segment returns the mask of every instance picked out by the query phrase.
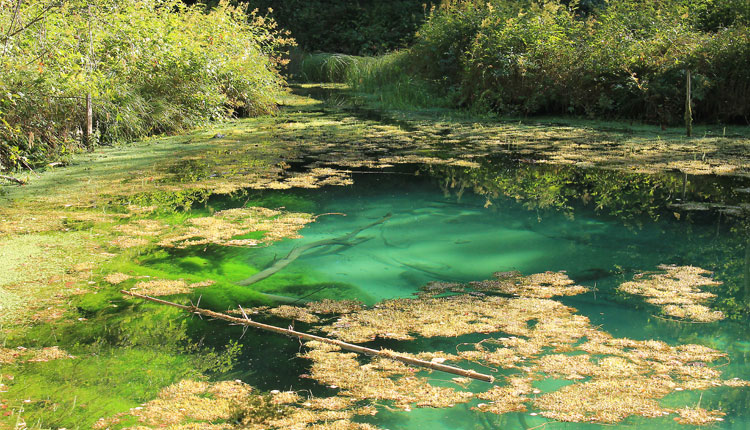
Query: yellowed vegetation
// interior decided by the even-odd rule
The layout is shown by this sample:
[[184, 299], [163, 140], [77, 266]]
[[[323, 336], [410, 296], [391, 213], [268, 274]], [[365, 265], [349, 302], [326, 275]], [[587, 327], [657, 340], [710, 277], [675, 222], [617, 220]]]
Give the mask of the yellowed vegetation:
[[268, 312], [276, 316], [283, 318], [295, 320], [307, 323], [315, 323], [321, 319], [315, 315], [309, 310], [305, 308], [286, 305], [282, 305], [282, 306], [271, 308]]
[[[185, 227], [163, 237], [159, 242], [161, 246], [182, 248], [197, 245], [214, 244], [226, 246], [253, 246], [263, 243], [267, 243], [279, 240], [283, 238], [299, 238], [298, 231], [313, 220], [310, 215], [297, 213], [288, 213], [270, 209], [253, 207], [249, 208], [231, 209], [219, 212], [210, 217], [196, 218], [188, 220]], [[263, 239], [235, 239], [236, 237], [259, 231], [265, 232]]]
[[726, 414], [720, 411], [708, 411], [699, 407], [693, 408], [685, 407], [687, 408], [680, 409], [676, 411], [679, 415], [679, 417], [673, 419], [681, 424], [692, 425], [706, 425], [715, 423], [717, 421], [723, 421], [723, 418]]
[[663, 314], [680, 319], [702, 322], [713, 322], [726, 318], [722, 312], [712, 310], [704, 304], [717, 296], [712, 293], [704, 291], [700, 287], [720, 286], [721, 282], [716, 281], [709, 277], [712, 272], [696, 267], [688, 266], [676, 266], [662, 265], [658, 268], [665, 272], [639, 277], [632, 281], [621, 284], [617, 289], [627, 293], [647, 297], [646, 302], [659, 306]]
[[27, 362], [43, 362], [60, 359], [72, 359], [76, 358], [65, 351], [56, 346], [50, 347], [29, 349], [21, 347], [13, 349], [0, 347], [0, 364], [17, 364]]
[[156, 399], [113, 417], [99, 419], [94, 429], [105, 429], [122, 422], [124, 418], [135, 418], [140, 423], [127, 429], [143, 429], [168, 428], [176, 430], [202, 429], [217, 430], [254, 430], [273, 429], [296, 430], [376, 430], [375, 427], [350, 421], [353, 416], [373, 414], [374, 409], [366, 407], [355, 407], [351, 402], [337, 398], [303, 398], [299, 393], [274, 391], [265, 395], [256, 391], [250, 386], [239, 381], [226, 381], [211, 383], [200, 381], [184, 380], [162, 390]]
[[168, 280], [154, 279], [152, 280], [138, 282], [131, 290], [136, 293], [151, 296], [162, 296], [191, 293], [194, 289], [209, 286], [214, 283], [211, 281], [206, 281], [189, 284], [183, 280]]
[[[503, 336], [487, 338], [475, 344], [460, 344], [456, 354], [436, 353], [411, 355], [438, 362], [473, 362], [491, 369], [503, 368], [512, 373], [499, 379], [505, 382], [475, 396], [487, 402], [478, 404], [476, 410], [500, 414], [536, 408], [542, 416], [559, 421], [613, 423], [634, 415], [653, 418], [679, 413], [681, 422], [700, 425], [710, 422], [696, 417], [719, 417], [722, 413], [691, 408], [679, 410], [660, 406], [660, 400], [672, 392], [686, 390], [703, 390], [719, 386], [745, 387], [747, 380], [721, 380], [720, 365], [714, 364], [725, 359], [726, 354], [704, 346], [692, 344], [672, 346], [660, 341], [617, 338], [591, 325], [588, 318], [576, 314], [574, 309], [552, 300], [534, 297], [508, 298], [462, 294], [445, 297], [422, 296], [412, 299], [387, 300], [369, 309], [362, 309], [342, 316], [322, 330], [332, 336], [348, 342], [364, 342], [379, 338], [409, 340], [418, 337], [442, 337], [501, 332]], [[467, 401], [474, 396], [470, 391], [435, 386], [419, 375], [419, 369], [382, 357], [363, 362], [353, 353], [343, 352], [333, 345], [316, 342], [307, 342], [308, 351], [301, 356], [313, 361], [309, 377], [329, 386], [341, 389], [338, 395], [358, 401], [387, 401], [396, 407], [407, 410], [413, 406], [430, 407], [446, 407]], [[542, 278], [565, 289], [570, 285], [562, 276], [547, 273], [523, 278], [514, 275], [513, 287], [539, 284]], [[534, 383], [548, 378], [568, 380], [572, 383], [554, 391], [543, 393], [534, 387]], [[455, 381], [463, 389], [467, 381]]]
[[553, 272], [549, 271], [528, 276], [523, 276], [518, 272], [499, 272], [494, 274], [497, 279], [478, 282], [472, 282], [469, 286], [478, 291], [485, 291], [525, 297], [546, 298], [550, 298], [556, 296], [566, 296], [582, 294], [588, 292], [588, 288], [579, 285], [575, 285], [564, 272]]
[[311, 302], [306, 304], [307, 308], [312, 312], [318, 314], [346, 314], [361, 310], [363, 308], [363, 304], [359, 301], [355, 300], [335, 300], [325, 299], [321, 301]]
[[451, 407], [458, 403], [465, 403], [473, 397], [472, 393], [431, 385], [424, 379], [412, 374], [416, 371], [403, 363], [380, 357], [373, 359], [370, 363], [362, 365], [357, 359], [357, 354], [340, 352], [336, 347], [320, 347], [319, 342], [307, 343], [313, 348], [301, 356], [312, 360], [311, 377], [325, 385], [342, 389], [341, 394], [360, 400], [373, 400], [392, 401], [397, 408], [409, 409], [412, 404], [424, 407]]
[[27, 322], [31, 320], [53, 320], [62, 316], [67, 308], [70, 297], [93, 290], [95, 286], [91, 280], [96, 274], [96, 267], [102, 262], [109, 259], [113, 256], [105, 252], [94, 241], [91, 233], [78, 231], [65, 233], [29, 234], [0, 238], [0, 259], [3, 263], [0, 267], [0, 322]]
[[132, 278], [132, 276], [123, 273], [117, 272], [113, 273], [111, 273], [105, 276], [104, 280], [109, 283], [115, 285], [121, 284], [121, 283], [126, 281]]

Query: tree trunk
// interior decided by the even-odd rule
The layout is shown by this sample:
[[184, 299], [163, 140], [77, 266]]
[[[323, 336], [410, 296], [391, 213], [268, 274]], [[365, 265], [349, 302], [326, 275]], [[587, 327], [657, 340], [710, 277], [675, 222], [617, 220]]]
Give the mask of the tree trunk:
[[745, 257], [744, 262], [744, 280], [745, 302], [750, 304], [750, 237], [747, 238], [748, 241], [746, 247]]
[[90, 91], [86, 96], [86, 116], [85, 139], [85, 145], [88, 151], [93, 151], [93, 116], [92, 97]]

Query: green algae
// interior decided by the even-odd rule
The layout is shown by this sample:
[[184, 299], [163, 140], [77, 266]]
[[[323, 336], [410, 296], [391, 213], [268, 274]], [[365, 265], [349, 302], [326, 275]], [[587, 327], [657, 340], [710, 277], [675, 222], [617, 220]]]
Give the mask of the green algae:
[[[231, 369], [241, 349], [239, 345], [231, 342], [224, 348], [217, 350], [203, 346], [193, 338], [192, 332], [200, 329], [192, 326], [200, 323], [185, 318], [179, 312], [155, 306], [136, 306], [123, 300], [121, 295], [108, 295], [99, 293], [78, 299], [77, 306], [81, 314], [89, 316], [85, 320], [69, 319], [53, 324], [37, 325], [29, 328], [22, 336], [6, 338], [5, 343], [10, 346], [25, 344], [32, 338], [38, 346], [51, 344], [64, 346], [75, 358], [4, 367], [3, 372], [13, 376], [6, 384], [12, 398], [4, 404], [13, 412], [5, 420], [10, 423], [20, 418], [33, 427], [42, 428], [90, 428], [98, 419], [138, 405], [156, 396], [163, 387], [186, 378], [204, 378], [210, 374], [225, 373]], [[101, 297], [100, 302], [91, 301], [91, 296]]]

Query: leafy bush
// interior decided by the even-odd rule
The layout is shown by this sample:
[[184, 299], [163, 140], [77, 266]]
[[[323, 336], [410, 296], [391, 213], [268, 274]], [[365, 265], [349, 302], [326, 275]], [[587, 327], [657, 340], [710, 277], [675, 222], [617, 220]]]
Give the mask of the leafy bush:
[[[381, 65], [377, 74], [358, 74], [357, 88], [384, 93], [392, 92], [392, 82], [415, 82], [439, 96], [449, 99], [453, 105], [506, 114], [571, 114], [610, 118], [634, 118], [664, 125], [680, 122], [684, 112], [686, 72], [691, 69], [695, 119], [705, 121], [750, 122], [750, 39], [748, 31], [748, 7], [732, 1], [736, 8], [721, 7], [713, 0], [690, 2], [667, 0], [652, 2], [633, 0], [589, 1], [583, 10], [577, 1], [492, 0], [488, 2], [453, 0], [436, 7], [417, 34], [415, 44], [407, 51], [398, 55], [399, 60], [368, 60]], [[390, 75], [382, 67], [391, 67]]]
[[412, 41], [415, 31], [424, 20], [431, 5], [438, 2], [430, 0], [283, 0], [238, 0], [251, 9], [255, 8], [264, 11], [271, 7], [271, 14], [283, 28], [288, 29], [306, 52], [327, 52], [354, 55], [369, 55], [380, 54], [406, 46]]
[[24, 2], [16, 14], [15, 0], [0, 0], [0, 28], [9, 29], [0, 59], [0, 169], [6, 169], [65, 154], [76, 149], [85, 118], [85, 94], [92, 93], [96, 137], [102, 143], [182, 130], [205, 122], [235, 115], [254, 115], [274, 111], [283, 80], [278, 73], [280, 51], [292, 42], [277, 30], [273, 21], [253, 13], [249, 18], [243, 11], [221, 4], [207, 12], [201, 7], [188, 7], [176, 0], [119, 2], [100, 0], [92, 3], [78, 0], [45, 4]]

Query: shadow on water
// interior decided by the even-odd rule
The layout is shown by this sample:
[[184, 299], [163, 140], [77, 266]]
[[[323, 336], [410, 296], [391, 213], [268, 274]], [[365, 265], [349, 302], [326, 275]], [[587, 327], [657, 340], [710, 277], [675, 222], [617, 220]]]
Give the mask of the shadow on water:
[[351, 91], [343, 87], [335, 86], [328, 87], [324, 86], [309, 86], [291, 85], [292, 92], [297, 95], [309, 97], [321, 101], [319, 112], [330, 113], [332, 106], [335, 111], [344, 113], [363, 121], [370, 121], [378, 123], [380, 125], [387, 125], [394, 126], [406, 132], [412, 132], [418, 129], [406, 121], [400, 120], [388, 114], [382, 110], [368, 108], [359, 105], [355, 102], [351, 102], [357, 97], [352, 95]]

